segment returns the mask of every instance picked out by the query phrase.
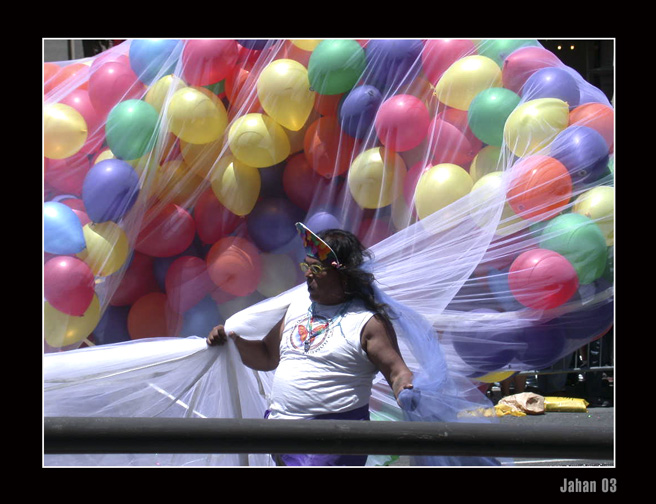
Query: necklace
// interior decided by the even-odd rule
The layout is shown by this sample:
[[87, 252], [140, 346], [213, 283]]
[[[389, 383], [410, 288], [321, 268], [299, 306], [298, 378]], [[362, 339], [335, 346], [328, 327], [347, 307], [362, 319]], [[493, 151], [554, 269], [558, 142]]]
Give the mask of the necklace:
[[316, 313], [316, 303], [312, 303], [308, 311], [308, 318], [307, 327], [300, 325], [299, 330], [305, 353], [309, 351], [314, 340], [318, 336], [322, 335], [332, 327], [340, 327], [341, 321], [345, 315], [351, 303], [350, 299], [348, 302], [344, 303], [337, 313], [331, 317], [327, 317]]

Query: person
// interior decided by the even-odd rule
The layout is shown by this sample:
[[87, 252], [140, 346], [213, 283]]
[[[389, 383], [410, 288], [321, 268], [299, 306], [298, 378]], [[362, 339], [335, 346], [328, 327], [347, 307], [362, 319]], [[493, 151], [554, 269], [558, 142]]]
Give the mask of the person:
[[[297, 229], [303, 241], [306, 257], [300, 265], [306, 280], [308, 296], [290, 305], [282, 319], [260, 340], [245, 339], [232, 332], [227, 333], [223, 325], [216, 326], [207, 337], [208, 345], [224, 345], [229, 339], [234, 342], [244, 365], [258, 371], [275, 371], [269, 407], [264, 416], [271, 419], [336, 419], [369, 420], [369, 401], [373, 380], [379, 371], [385, 377], [397, 401], [402, 405], [401, 392], [413, 388], [413, 375], [401, 356], [395, 332], [385, 305], [375, 301], [373, 286], [374, 276], [360, 267], [368, 253], [354, 234], [340, 229], [331, 229], [315, 234], [302, 223], [297, 223]], [[277, 465], [365, 465], [367, 455], [297, 454], [274, 454]]]

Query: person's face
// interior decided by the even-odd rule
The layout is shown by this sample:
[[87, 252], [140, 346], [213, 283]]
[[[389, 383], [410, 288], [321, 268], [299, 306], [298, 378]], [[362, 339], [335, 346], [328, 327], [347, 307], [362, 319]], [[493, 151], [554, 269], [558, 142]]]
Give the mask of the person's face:
[[318, 266], [323, 269], [318, 272], [314, 272], [312, 268], [307, 269], [304, 274], [311, 300], [323, 304], [334, 304], [342, 302], [344, 297], [344, 292], [341, 275], [334, 267], [325, 265], [315, 258], [307, 256], [304, 262], [309, 266]]

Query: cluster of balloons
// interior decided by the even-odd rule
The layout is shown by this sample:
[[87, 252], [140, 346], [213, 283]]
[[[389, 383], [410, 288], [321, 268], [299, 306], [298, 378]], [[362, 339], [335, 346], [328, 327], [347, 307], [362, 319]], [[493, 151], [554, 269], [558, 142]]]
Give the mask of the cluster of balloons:
[[[316, 231], [334, 226], [350, 229], [368, 246], [469, 196], [475, 203], [503, 190], [507, 201], [490, 249], [495, 258], [482, 263], [478, 271], [489, 289], [513, 293], [497, 301], [496, 309], [553, 309], [579, 296], [580, 287], [601, 281], [612, 261], [614, 200], [612, 177], [614, 111], [604, 96], [534, 40], [190, 40], [129, 40], [95, 57], [79, 61], [44, 64], [44, 289], [45, 339], [47, 351], [147, 337], [203, 335], [236, 310], [295, 286], [302, 278], [296, 266], [301, 252], [293, 224], [300, 219]], [[531, 246], [513, 248], [514, 253], [493, 253], [529, 229]], [[485, 356], [488, 365], [474, 366], [478, 372], [500, 369], [500, 362]], [[473, 345], [460, 350], [464, 360]], [[473, 339], [480, 350], [480, 335]]]

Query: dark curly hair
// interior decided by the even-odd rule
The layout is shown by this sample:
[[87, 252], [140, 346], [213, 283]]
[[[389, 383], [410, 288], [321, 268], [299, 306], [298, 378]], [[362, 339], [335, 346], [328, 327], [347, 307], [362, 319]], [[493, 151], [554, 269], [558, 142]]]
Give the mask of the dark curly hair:
[[350, 232], [339, 229], [326, 229], [316, 234], [329, 245], [338, 257], [341, 265], [339, 269], [346, 281], [345, 292], [347, 296], [361, 299], [369, 310], [379, 314], [389, 320], [390, 318], [389, 307], [383, 303], [378, 303], [375, 299], [373, 285], [375, 278], [373, 274], [361, 268], [365, 260], [371, 258], [372, 254], [364, 247], [356, 236]]

